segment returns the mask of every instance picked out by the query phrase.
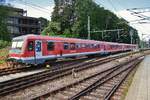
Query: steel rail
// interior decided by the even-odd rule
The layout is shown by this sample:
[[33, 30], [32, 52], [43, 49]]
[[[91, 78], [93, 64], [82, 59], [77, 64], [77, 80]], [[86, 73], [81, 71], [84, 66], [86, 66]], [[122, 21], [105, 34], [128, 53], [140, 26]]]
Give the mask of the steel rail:
[[[91, 92], [93, 90], [96, 88], [100, 86], [108, 81], [107, 81], [115, 77], [116, 76], [129, 69], [131, 66], [137, 65], [140, 61], [138, 61], [134, 64], [129, 67], [121, 71], [122, 71], [112, 76], [110, 78], [107, 79], [106, 77], [109, 77], [109, 74], [111, 74], [113, 71], [109, 73], [105, 76], [101, 78], [92, 84], [94, 83], [87, 87], [83, 90], [73, 96], [67, 100], [78, 100], [81, 96], [85, 96], [87, 93]], [[103, 79], [106, 79], [105, 81], [102, 81]], [[115, 71], [115, 70], [114, 71]], [[102, 81], [102, 82], [101, 81]]]
[[[128, 64], [128, 63], [133, 61], [137, 59], [138, 58], [134, 58], [134, 59], [128, 62], [122, 63], [124, 64], [117, 65], [112, 68], [105, 70], [102, 72], [100, 72], [91, 76], [84, 79], [76, 82], [68, 85], [60, 88], [52, 91], [48, 93], [44, 94], [40, 96], [38, 96], [32, 99], [36, 99], [35, 100], [39, 98], [45, 98], [52, 94], [57, 93], [59, 91], [65, 90], [64, 89], [72, 86], [87, 80], [90, 78], [94, 77], [95, 76], [103, 73], [108, 71], [113, 70], [115, 70], [115, 68], [118, 68], [126, 64]], [[109, 72], [111, 73], [113, 71]]]
[[31, 75], [23, 77], [8, 81], [4, 82], [1, 82], [0, 85], [0, 93], [1, 97], [3, 95], [7, 95], [7, 94], [21, 89], [34, 85], [44, 82], [51, 80], [53, 80], [59, 77], [63, 77], [64, 76], [72, 73], [72, 69], [75, 68], [75, 71], [79, 71], [92, 67], [90, 66], [95, 66], [111, 61], [117, 58], [118, 58], [118, 56], [114, 56], [116, 57], [109, 58], [98, 60], [96, 61], [98, 62], [91, 63], [93, 62], [88, 62], [81, 64], [73, 66], [66, 67], [66, 68], [54, 71], [47, 71], [39, 73], [34, 74], [36, 75]]
[[136, 65], [139, 64], [143, 59], [139, 60], [135, 65], [135, 66], [132, 67], [129, 71], [122, 79], [118, 84], [114, 85], [112, 89], [105, 95], [104, 100], [110, 100], [113, 95], [120, 86], [125, 80], [132, 71], [135, 67], [136, 69]]

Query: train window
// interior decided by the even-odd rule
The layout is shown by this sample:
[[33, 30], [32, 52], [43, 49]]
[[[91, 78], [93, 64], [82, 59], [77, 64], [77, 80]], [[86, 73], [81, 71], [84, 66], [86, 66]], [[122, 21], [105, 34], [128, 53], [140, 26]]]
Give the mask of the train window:
[[117, 45], [111, 45], [112, 50], [113, 49], [117, 48]]
[[94, 48], [97, 48], [97, 44], [94, 44]]
[[91, 48], [94, 48], [94, 44], [91, 44]]
[[111, 45], [111, 48], [114, 49], [115, 47], [115, 45]]
[[86, 48], [89, 48], [89, 44], [86, 44]]
[[47, 45], [47, 50], [50, 51], [54, 50], [54, 42], [48, 42]]
[[70, 49], [73, 50], [75, 49], [75, 43], [70, 43]]
[[82, 44], [81, 43], [79, 44], [80, 48], [82, 48]]
[[87, 44], [87, 48], [90, 48], [90, 44]]
[[80, 44], [78, 43], [75, 44], [76, 48], [80, 48]]
[[33, 51], [34, 49], [34, 42], [33, 41], [29, 41], [28, 44], [28, 51]]
[[69, 49], [69, 43], [64, 43], [64, 48], [65, 50]]

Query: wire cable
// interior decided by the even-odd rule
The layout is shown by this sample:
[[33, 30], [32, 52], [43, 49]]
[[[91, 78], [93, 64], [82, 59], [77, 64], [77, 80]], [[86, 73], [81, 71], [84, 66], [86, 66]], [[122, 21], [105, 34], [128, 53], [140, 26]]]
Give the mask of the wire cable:
[[22, 5], [27, 5], [32, 8], [38, 11], [40, 11], [47, 14], [51, 14], [50, 13], [49, 11], [51, 11], [43, 7], [39, 6], [35, 4], [32, 4], [28, 2], [21, 0], [13, 0], [13, 2], [17, 2], [18, 4], [18, 2], [24, 4]]

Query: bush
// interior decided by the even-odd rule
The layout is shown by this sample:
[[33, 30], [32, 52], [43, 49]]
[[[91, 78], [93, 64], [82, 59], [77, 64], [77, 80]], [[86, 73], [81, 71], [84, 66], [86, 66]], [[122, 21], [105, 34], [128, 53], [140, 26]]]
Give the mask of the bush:
[[0, 67], [1, 65], [1, 64], [5, 64], [6, 62], [6, 60], [9, 54], [9, 47], [5, 47], [7, 48], [0, 49]]
[[0, 49], [4, 48], [10, 45], [10, 42], [2, 40], [0, 40]]

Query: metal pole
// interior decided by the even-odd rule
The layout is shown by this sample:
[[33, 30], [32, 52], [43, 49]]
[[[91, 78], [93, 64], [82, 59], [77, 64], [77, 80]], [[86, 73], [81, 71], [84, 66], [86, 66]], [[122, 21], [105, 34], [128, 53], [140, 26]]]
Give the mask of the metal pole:
[[142, 50], [144, 47], [144, 42], [143, 35], [145, 34], [142, 34], [142, 42], [141, 40], [142, 44]]
[[133, 31], [131, 29], [129, 33], [130, 33], [131, 40], [131, 44], [133, 44], [133, 36], [132, 38], [133, 34]]
[[42, 21], [39, 21], [40, 29], [39, 30], [41, 35], [41, 29], [42, 31], [41, 27], [42, 29], [41, 22]]
[[150, 48], [150, 38], [148, 41], [148, 48]]
[[104, 33], [102, 31], [102, 41], [104, 37]]
[[118, 42], [120, 38], [120, 31], [118, 29]]
[[90, 30], [90, 16], [88, 16], [88, 39], [91, 39]]

